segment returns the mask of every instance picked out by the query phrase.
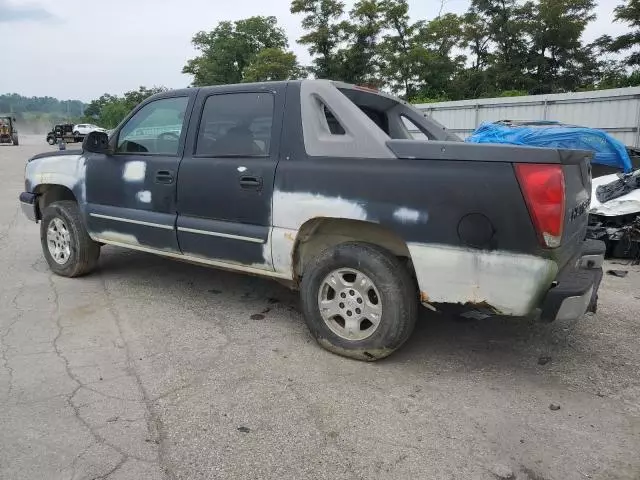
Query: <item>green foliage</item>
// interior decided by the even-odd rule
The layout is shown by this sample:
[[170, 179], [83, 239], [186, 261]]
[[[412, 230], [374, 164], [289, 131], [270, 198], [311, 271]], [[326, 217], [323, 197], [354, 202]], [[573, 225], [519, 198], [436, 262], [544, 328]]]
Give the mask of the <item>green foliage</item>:
[[[605, 37], [587, 46], [581, 39], [587, 25], [595, 19], [596, 0], [471, 0], [467, 11], [463, 15], [439, 14], [435, 19], [412, 21], [407, 0], [358, 0], [347, 15], [340, 0], [292, 0], [291, 12], [303, 15], [302, 23], [305, 33], [299, 40], [313, 57], [310, 71], [317, 77], [379, 86], [409, 99], [459, 99], [498, 96], [516, 91], [520, 94], [555, 93], [610, 85], [637, 84], [637, 77], [626, 68], [640, 65], [640, 0], [627, 0], [615, 10], [616, 20], [631, 25], [631, 32], [616, 39]], [[624, 65], [607, 57], [607, 52], [630, 51]]]
[[499, 97], [512, 97], [525, 96], [529, 94], [527, 91], [523, 90], [507, 90], [500, 92]]
[[574, 90], [590, 83], [597, 74], [597, 65], [592, 60], [592, 52], [580, 42], [580, 38], [587, 24], [595, 19], [594, 9], [596, 4], [594, 0], [539, 0], [535, 2], [529, 2], [531, 15], [527, 28], [531, 39], [528, 68], [534, 81], [529, 90], [533, 93], [548, 93]]
[[408, 100], [410, 103], [415, 104], [423, 104], [434, 103], [445, 102], [450, 100], [449, 98], [445, 96], [439, 97], [435, 97], [433, 98], [420, 96], [416, 96], [409, 99]]
[[348, 23], [339, 21], [344, 12], [344, 4], [337, 0], [293, 0], [291, 7], [291, 13], [305, 14], [302, 20], [302, 26], [308, 32], [297, 41], [301, 44], [309, 46], [309, 52], [315, 56], [313, 63], [309, 70], [317, 78], [340, 79], [345, 69], [337, 52], [338, 47], [348, 34], [346, 31], [350, 28]]
[[92, 101], [85, 110], [85, 116], [83, 121], [97, 124], [102, 127], [107, 128], [114, 128], [124, 119], [133, 108], [150, 96], [168, 90], [164, 87], [155, 87], [149, 88], [142, 86], [138, 88], [140, 89], [127, 92], [122, 96], [116, 96], [106, 93], [97, 99]]
[[306, 72], [299, 66], [296, 56], [291, 52], [287, 52], [277, 48], [268, 48], [259, 52], [244, 70], [243, 79], [244, 82], [256, 82], [285, 80], [295, 78], [302, 78], [306, 76]]
[[[273, 16], [256, 16], [241, 20], [220, 22], [212, 31], [196, 33], [191, 41], [200, 54], [184, 65], [183, 72], [192, 75], [194, 86], [301, 78], [310, 73], [317, 78], [327, 78], [383, 88], [418, 103], [498, 96], [508, 96], [623, 87], [640, 85], [640, 0], [620, 0], [615, 10], [615, 21], [629, 26], [628, 32], [616, 38], [605, 35], [588, 45], [582, 42], [585, 27], [594, 19], [595, 0], [470, 0], [468, 11], [461, 15], [441, 14], [430, 20], [412, 21], [407, 0], [356, 0], [348, 13], [342, 0], [292, 0], [290, 12], [301, 15], [304, 34], [297, 42], [306, 46], [313, 58], [310, 66], [301, 68], [294, 53], [289, 51], [286, 34]], [[105, 94], [85, 106], [79, 101], [61, 101], [48, 97], [26, 98], [16, 94], [0, 96], [0, 112], [14, 112], [17, 118], [78, 118], [84, 112], [84, 120], [112, 129], [140, 102], [164, 87], [140, 88], [120, 96]]]
[[614, 11], [614, 17], [616, 22], [620, 22], [629, 25], [629, 32], [622, 35], [614, 39], [610, 37], [605, 37], [609, 43], [608, 47], [611, 52], [628, 52], [625, 60], [625, 64], [631, 67], [636, 67], [640, 66], [640, 0], [629, 0], [617, 6]]
[[381, 6], [383, 13], [385, 32], [382, 39], [379, 52], [381, 67], [381, 75], [385, 84], [396, 94], [403, 94], [407, 99], [415, 96], [417, 77], [417, 71], [416, 59], [420, 58], [420, 53], [416, 48], [416, 35], [420, 25], [412, 23], [409, 16], [409, 8], [406, 0], [384, 0]]
[[[272, 72], [264, 72], [266, 58], [256, 59], [259, 53], [266, 49], [273, 49], [283, 51], [289, 46], [284, 30], [277, 25], [277, 21], [275, 17], [256, 16], [234, 22], [226, 21], [221, 22], [210, 32], [200, 31], [192, 38], [192, 44], [201, 53], [196, 58], [189, 60], [183, 68], [183, 73], [193, 75], [193, 85], [198, 86], [239, 83], [245, 80], [245, 70], [253, 63], [257, 61], [260, 65], [260, 75], [270, 77], [276, 77], [284, 72], [281, 61], [274, 64], [276, 71]], [[290, 63], [290, 58], [286, 59], [280, 55], [279, 60]], [[255, 75], [256, 71], [254, 64], [251, 75]], [[298, 72], [291, 68], [292, 75]], [[271, 54], [272, 60], [274, 55], [272, 50]]]
[[378, 56], [379, 41], [384, 22], [381, 0], [361, 0], [356, 2], [350, 13], [350, 22], [343, 22], [344, 34], [346, 46], [338, 51], [340, 78], [349, 83], [373, 86], [381, 86], [380, 75], [380, 62]]
[[0, 113], [4, 113], [8, 114], [12, 112], [16, 114], [32, 113], [49, 114], [61, 117], [75, 118], [83, 115], [84, 103], [78, 100], [68, 100], [62, 101], [52, 97], [25, 97], [16, 93], [0, 95]]

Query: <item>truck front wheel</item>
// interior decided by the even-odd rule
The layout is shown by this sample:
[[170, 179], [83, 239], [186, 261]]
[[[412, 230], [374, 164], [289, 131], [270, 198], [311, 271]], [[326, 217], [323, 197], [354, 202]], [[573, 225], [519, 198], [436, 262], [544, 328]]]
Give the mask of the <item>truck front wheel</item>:
[[402, 261], [386, 250], [371, 244], [350, 242], [331, 247], [312, 260], [304, 269], [301, 287], [301, 298], [306, 322], [312, 334], [321, 346], [334, 353], [361, 360], [372, 361], [386, 357], [402, 346], [412, 333], [416, 320], [418, 308], [416, 284]]
[[57, 201], [46, 207], [43, 212], [40, 230], [41, 242], [44, 255], [51, 270], [58, 275], [68, 277], [76, 277], [89, 273], [96, 267], [100, 251], [100, 246], [90, 238], [81, 219], [81, 215], [77, 203], [70, 201]]

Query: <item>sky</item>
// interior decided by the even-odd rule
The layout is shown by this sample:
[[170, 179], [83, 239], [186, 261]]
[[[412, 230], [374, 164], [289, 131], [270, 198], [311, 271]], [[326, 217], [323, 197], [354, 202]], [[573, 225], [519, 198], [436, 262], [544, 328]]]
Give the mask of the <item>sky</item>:
[[[212, 30], [221, 20], [236, 20], [256, 15], [274, 15], [289, 37], [290, 46], [304, 65], [310, 61], [305, 47], [298, 45], [295, 40], [302, 35], [301, 17], [290, 13], [290, 0], [112, 0], [103, 2], [68, 0], [0, 0], [0, 37], [3, 50], [0, 65], [0, 93], [18, 93], [28, 96], [51, 96], [61, 99], [79, 99], [87, 102], [105, 93], [119, 94], [142, 85], [181, 88], [189, 85], [191, 77], [180, 72], [186, 61], [196, 55], [190, 41], [195, 32], [202, 30]], [[590, 25], [584, 35], [585, 40], [590, 41], [605, 33], [614, 36], [624, 32], [625, 25], [613, 23], [613, 9], [619, 0], [598, 0], [597, 20]], [[411, 16], [416, 20], [435, 18], [440, 8], [440, 0], [409, 0]], [[468, 6], [469, 0], [446, 0], [444, 11], [462, 13]], [[344, 0], [349, 9], [354, 0]]]

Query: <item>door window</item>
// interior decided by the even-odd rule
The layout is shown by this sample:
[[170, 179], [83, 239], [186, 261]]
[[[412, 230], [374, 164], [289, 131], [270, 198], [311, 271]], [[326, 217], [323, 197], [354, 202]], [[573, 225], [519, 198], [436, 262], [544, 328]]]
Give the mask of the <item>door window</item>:
[[177, 155], [180, 138], [184, 124], [186, 110], [188, 102], [188, 97], [175, 97], [156, 100], [144, 106], [129, 119], [119, 132], [117, 147], [117, 153], [133, 153], [171, 155]]
[[199, 129], [196, 150], [196, 156], [212, 157], [255, 157], [268, 156], [270, 152], [271, 135], [274, 106], [273, 95], [268, 93], [232, 93], [209, 96], [206, 100]]

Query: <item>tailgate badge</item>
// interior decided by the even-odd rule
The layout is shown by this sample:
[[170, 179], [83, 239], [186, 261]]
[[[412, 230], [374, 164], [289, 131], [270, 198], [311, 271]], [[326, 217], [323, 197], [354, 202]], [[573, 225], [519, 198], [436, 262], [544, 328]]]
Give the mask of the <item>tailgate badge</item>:
[[589, 207], [591, 201], [587, 200], [574, 207], [571, 211], [570, 214], [570, 221], [573, 221], [578, 218], [584, 215], [587, 211]]

